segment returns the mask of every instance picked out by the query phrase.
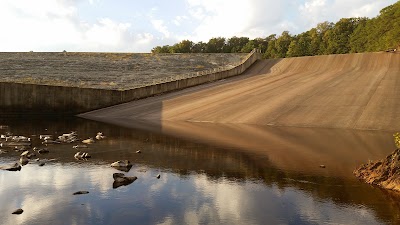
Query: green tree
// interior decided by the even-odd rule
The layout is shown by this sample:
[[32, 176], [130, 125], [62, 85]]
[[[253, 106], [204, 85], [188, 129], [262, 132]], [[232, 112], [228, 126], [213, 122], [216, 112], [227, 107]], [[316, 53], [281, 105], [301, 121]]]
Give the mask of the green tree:
[[241, 52], [242, 48], [249, 42], [249, 38], [247, 37], [235, 37], [235, 36], [229, 39], [228, 38], [227, 44], [226, 44], [224, 52], [231, 53], [236, 53]]
[[201, 41], [193, 45], [192, 50], [193, 53], [202, 53], [206, 52], [207, 44], [203, 42], [202, 43]]
[[222, 37], [217, 37], [219, 38], [211, 38], [208, 42], [206, 48], [206, 52], [211, 53], [223, 53], [225, 48], [226, 39]]
[[278, 58], [285, 58], [290, 44], [292, 40], [292, 38], [288, 31], [284, 31], [278, 38], [275, 43], [275, 45], [277, 53]]

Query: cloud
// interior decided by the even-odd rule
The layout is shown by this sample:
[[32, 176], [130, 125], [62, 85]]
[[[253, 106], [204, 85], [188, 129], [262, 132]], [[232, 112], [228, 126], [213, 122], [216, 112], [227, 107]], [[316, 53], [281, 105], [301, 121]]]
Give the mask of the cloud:
[[151, 42], [154, 37], [147, 32], [141, 32], [133, 33], [131, 30], [133, 24], [125, 22], [119, 22], [110, 18], [99, 18], [92, 23], [82, 20], [79, 16], [78, 9], [75, 1], [62, 1], [42, 0], [40, 5], [37, 1], [22, 0], [20, 1], [4, 1], [0, 2], [0, 25], [5, 32], [0, 36], [0, 51], [60, 51], [64, 50], [71, 51], [148, 51], [152, 46]]
[[297, 21], [303, 26], [304, 31], [316, 26], [318, 23], [326, 21], [333, 22], [337, 22], [340, 18], [359, 17], [367, 17], [371, 18], [376, 16], [380, 12], [378, 11], [388, 5], [392, 4], [396, 2], [395, 0], [376, 1], [372, 0], [335, 0], [331, 1], [325, 0], [306, 0], [303, 4], [299, 5], [299, 17]]
[[267, 36], [271, 34], [279, 34], [286, 30], [293, 34], [301, 33], [317, 25], [318, 23], [326, 21], [335, 22], [344, 17], [361, 17], [359, 16], [373, 17], [377, 15], [379, 10], [384, 7], [397, 1], [394, 0], [379, 1], [367, 0], [316, 0], [294, 1], [284, 0], [280, 1], [264, 0], [250, 0], [246, 1], [232, 0], [186, 0], [189, 8], [188, 11], [192, 20], [197, 20], [198, 24], [190, 34], [184, 37], [197, 41], [206, 41], [211, 38], [221, 36], [228, 38], [234, 36], [246, 36], [252, 38]]
[[1, 0], [0, 5], [0, 26], [3, 32], [0, 38], [0, 51], [63, 51], [102, 51], [125, 52], [148, 52], [152, 48], [158, 45], [170, 45], [185, 39], [191, 40], [195, 42], [208, 40], [213, 37], [219, 37], [246, 36], [251, 38], [264, 37], [273, 34], [279, 34], [286, 30], [293, 34], [301, 33], [315, 26], [320, 22], [328, 21], [335, 22], [343, 17], [367, 16], [372, 17], [377, 15], [379, 10], [388, 5], [397, 1], [395, 0], [374, 1], [370, 0], [309, 0], [295, 1], [249, 0], [245, 1], [235, 0], [191, 0], [179, 1], [173, 6], [158, 0], [157, 7], [147, 2], [135, 3], [127, 2], [122, 5], [115, 4], [111, 1], [103, 0]]
[[151, 22], [156, 31], [157, 31], [162, 34], [163, 34], [165, 38], [169, 38], [170, 36], [170, 32], [168, 30], [167, 26], [164, 25], [164, 21], [162, 20], [153, 19]]

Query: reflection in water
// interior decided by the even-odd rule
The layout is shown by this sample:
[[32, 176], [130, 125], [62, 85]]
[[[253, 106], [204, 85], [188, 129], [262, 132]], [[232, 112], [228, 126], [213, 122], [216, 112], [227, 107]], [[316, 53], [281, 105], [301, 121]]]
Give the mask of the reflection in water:
[[[75, 160], [73, 156], [77, 150], [70, 145], [58, 145], [48, 146], [50, 153], [44, 157], [57, 160], [49, 162], [42, 168], [35, 161], [24, 166], [20, 172], [0, 171], [0, 224], [322, 224], [378, 224], [399, 222], [398, 197], [389, 192], [385, 192], [359, 182], [347, 173], [352, 165], [351, 160], [358, 160], [356, 154], [360, 154], [362, 159], [386, 154], [386, 149], [380, 150], [377, 146], [386, 146], [386, 135], [391, 142], [391, 134], [372, 132], [354, 132], [347, 138], [334, 130], [285, 130], [281, 129], [273, 130], [257, 127], [240, 128], [234, 127], [193, 127], [193, 132], [197, 132], [196, 141], [205, 141], [212, 144], [203, 144], [150, 132], [138, 131], [77, 119], [62, 121], [32, 122], [28, 124], [7, 121], [13, 134], [34, 134], [34, 145], [40, 145], [37, 136], [45, 132], [52, 134], [76, 130], [81, 138], [93, 137], [99, 130], [108, 137], [84, 150], [93, 156], [89, 161]], [[113, 189], [113, 173], [119, 172], [109, 166], [113, 161], [128, 159], [134, 164], [126, 176], [138, 176], [137, 180], [130, 185]], [[0, 156], [0, 165], [11, 163], [17, 160], [20, 153], [11, 151]], [[219, 134], [221, 139], [207, 140], [206, 131]], [[10, 214], [16, 208], [24, 208], [24, 213], [18, 216]], [[335, 154], [335, 145], [325, 142], [323, 138], [331, 140], [340, 147]], [[71, 195], [77, 191], [90, 191], [87, 195]], [[318, 167], [321, 161], [327, 165], [326, 170]], [[245, 141], [246, 135], [251, 136], [251, 141]], [[319, 160], [309, 167], [304, 165]], [[326, 163], [334, 159], [336, 163]], [[162, 174], [158, 180], [156, 174]]]

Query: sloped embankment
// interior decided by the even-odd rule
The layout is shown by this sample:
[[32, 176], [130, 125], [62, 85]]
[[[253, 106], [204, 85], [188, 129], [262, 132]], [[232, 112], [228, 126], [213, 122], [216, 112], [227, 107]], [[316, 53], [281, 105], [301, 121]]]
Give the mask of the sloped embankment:
[[179, 76], [189, 73], [208, 70], [220, 67], [226, 67], [231, 68], [247, 56], [247, 54], [160, 54], [134, 53], [96, 53], [74, 52], [4, 52], [0, 54], [0, 82], [6, 82], [28, 84], [41, 84], [58, 86], [109, 89], [129, 89], [152, 84], [156, 80]]
[[143, 101], [135, 102], [90, 113], [84, 116], [93, 119], [102, 117], [102, 121], [112, 117], [121, 119], [126, 118], [135, 119], [152, 123], [162, 123], [162, 121], [179, 121], [236, 124], [249, 124], [275, 126], [335, 128], [348, 129], [400, 131], [400, 121], [399, 117], [400, 105], [400, 54], [388, 53], [365, 53], [361, 54], [334, 55], [278, 59], [269, 59], [259, 61], [245, 72], [243, 76], [230, 80], [222, 81], [212, 86], [205, 86]]

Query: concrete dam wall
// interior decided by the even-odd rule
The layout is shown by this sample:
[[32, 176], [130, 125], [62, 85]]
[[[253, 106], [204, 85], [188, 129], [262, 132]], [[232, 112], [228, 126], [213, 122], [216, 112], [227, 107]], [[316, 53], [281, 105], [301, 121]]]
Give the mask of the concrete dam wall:
[[[229, 62], [223, 66], [215, 67], [205, 71], [203, 70], [186, 74], [161, 78], [149, 84], [139, 87], [122, 89], [120, 88], [92, 88], [76, 87], [66, 82], [66, 86], [56, 85], [49, 85], [9, 82], [0, 81], [0, 115], [50, 114], [67, 114], [71, 115], [89, 111], [152, 96], [201, 84], [218, 80], [237, 75], [242, 73], [254, 63], [261, 55], [256, 51], [254, 51], [238, 60], [238, 62]], [[3, 67], [2, 73], [12, 74], [14, 70]], [[73, 79], [71, 78], [65, 78], [64, 80]]]
[[400, 74], [400, 53], [375, 53], [350, 54], [262, 60], [258, 61], [241, 76], [229, 81], [220, 82], [216, 85], [209, 87], [201, 86], [190, 92], [186, 90], [169, 96], [161, 96], [156, 99], [134, 102], [88, 113], [81, 116], [91, 119], [123, 125], [125, 119], [155, 123], [164, 130], [180, 121], [200, 123], [241, 124], [295, 127], [310, 127], [396, 131], [400, 131]]

